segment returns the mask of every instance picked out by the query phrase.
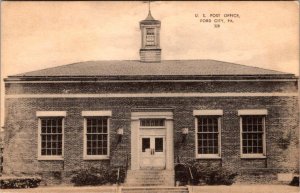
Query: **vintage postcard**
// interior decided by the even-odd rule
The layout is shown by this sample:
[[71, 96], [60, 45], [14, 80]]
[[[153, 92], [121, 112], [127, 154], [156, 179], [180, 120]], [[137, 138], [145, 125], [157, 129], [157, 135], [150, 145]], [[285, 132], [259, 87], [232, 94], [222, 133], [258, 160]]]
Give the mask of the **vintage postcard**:
[[279, 192], [299, 192], [299, 104], [298, 100], [299, 52], [299, 3], [294, 1], [57, 1], [1, 1], [1, 91], [0, 188], [8, 192], [93, 192], [146, 193], [163, 192], [167, 193], [228, 192]]

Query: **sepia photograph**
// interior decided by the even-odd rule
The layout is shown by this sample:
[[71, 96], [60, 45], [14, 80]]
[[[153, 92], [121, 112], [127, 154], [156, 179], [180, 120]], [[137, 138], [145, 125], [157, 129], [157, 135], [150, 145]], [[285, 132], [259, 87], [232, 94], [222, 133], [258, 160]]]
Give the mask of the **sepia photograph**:
[[0, 193], [186, 193], [299, 193], [299, 11], [299, 1], [1, 1], [1, 63], [0, 172]]

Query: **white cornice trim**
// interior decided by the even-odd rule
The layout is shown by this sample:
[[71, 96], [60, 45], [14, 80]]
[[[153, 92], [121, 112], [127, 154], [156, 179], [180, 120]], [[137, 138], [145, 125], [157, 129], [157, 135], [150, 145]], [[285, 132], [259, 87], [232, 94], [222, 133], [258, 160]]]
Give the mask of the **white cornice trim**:
[[66, 111], [37, 111], [36, 114], [37, 117], [66, 117]]
[[219, 109], [215, 109], [217, 110], [194, 110], [193, 112], [193, 116], [201, 116], [201, 115], [205, 116], [214, 115], [218, 115], [222, 116], [223, 114], [223, 110]]
[[112, 111], [82, 111], [82, 116], [88, 117], [89, 116], [107, 116], [111, 117], [112, 115]]
[[67, 94], [13, 94], [9, 95], [9, 94], [5, 96], [6, 99], [21, 98], [141, 98], [146, 97], [155, 98], [162, 97], [160, 98], [177, 97], [294, 97], [298, 96], [298, 92], [291, 92], [287, 93], [279, 92], [270, 93], [262, 92], [253, 93], [241, 92], [234, 92], [218, 93], [220, 92], [212, 93], [203, 93], [195, 92], [193, 93], [119, 93], [97, 94], [71, 94], [73, 93]]
[[267, 115], [268, 113], [267, 109], [240, 109], [242, 110], [238, 110], [238, 114], [239, 116], [242, 115]]

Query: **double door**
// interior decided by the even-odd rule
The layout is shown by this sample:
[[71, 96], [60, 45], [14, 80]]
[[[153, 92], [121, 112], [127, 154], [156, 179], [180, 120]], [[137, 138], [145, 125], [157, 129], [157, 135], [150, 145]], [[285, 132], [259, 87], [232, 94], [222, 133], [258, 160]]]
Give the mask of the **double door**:
[[142, 135], [140, 138], [140, 165], [141, 168], [159, 168], [164, 169], [165, 167], [165, 150], [165, 136], [163, 135]]

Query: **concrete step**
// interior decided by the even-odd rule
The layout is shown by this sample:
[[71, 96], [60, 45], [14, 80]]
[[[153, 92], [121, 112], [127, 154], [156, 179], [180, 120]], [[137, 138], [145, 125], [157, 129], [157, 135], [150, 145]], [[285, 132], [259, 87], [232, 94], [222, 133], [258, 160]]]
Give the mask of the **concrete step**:
[[142, 177], [140, 178], [128, 178], [128, 181], [132, 180], [137, 181], [143, 181], [147, 180], [152, 181], [164, 181], [170, 179], [170, 177], [164, 177], [150, 178], [145, 178], [147, 177], [143, 178]]
[[165, 185], [170, 186], [174, 185], [174, 171], [172, 170], [130, 170], [127, 172], [127, 176], [125, 182], [125, 186], [158, 186]]
[[149, 186], [145, 187], [122, 187], [121, 193], [189, 193], [188, 188], [186, 187], [174, 187], [156, 186]]
[[[153, 183], [158, 184], [156, 183], [160, 184], [163, 183], [168, 180], [169, 179], [160, 180], [156, 180], [142, 179], [129, 179], [125, 181], [128, 183], [136, 183], [134, 182], [139, 183]], [[165, 184], [161, 184], [163, 185]]]

